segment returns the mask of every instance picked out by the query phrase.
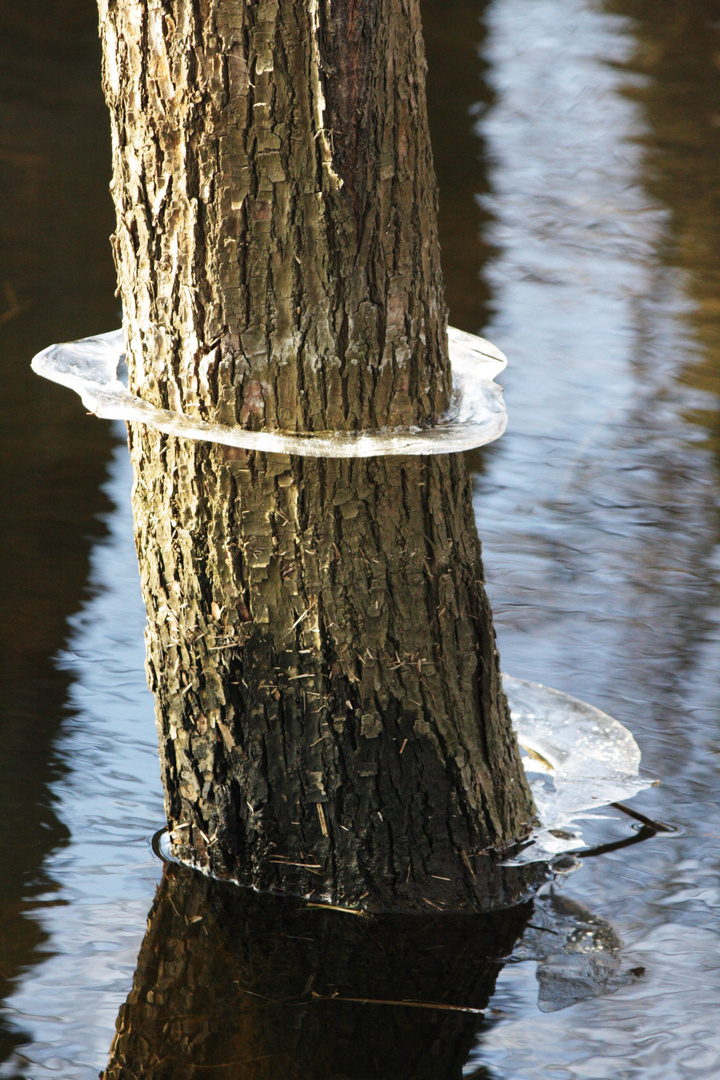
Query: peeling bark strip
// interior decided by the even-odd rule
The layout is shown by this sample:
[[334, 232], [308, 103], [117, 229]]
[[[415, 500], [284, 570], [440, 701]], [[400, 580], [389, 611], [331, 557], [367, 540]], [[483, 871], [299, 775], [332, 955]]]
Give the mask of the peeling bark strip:
[[[134, 514], [148, 624], [148, 674], [155, 695], [167, 813], [176, 852], [204, 870], [261, 888], [372, 908], [459, 909], [506, 903], [517, 897], [508, 875], [492, 871], [492, 854], [526, 833], [532, 809], [503, 694], [463, 458], [336, 461], [261, 455], [166, 437], [133, 425], [129, 432], [135, 473]], [[129, 349], [131, 390], [155, 404], [224, 423], [303, 430], [354, 429], [418, 422], [438, 415], [448, 404], [446, 325], [436, 232], [436, 197], [424, 105], [424, 62], [416, 0], [306, 0], [100, 0], [105, 88], [113, 120], [116, 255]]]

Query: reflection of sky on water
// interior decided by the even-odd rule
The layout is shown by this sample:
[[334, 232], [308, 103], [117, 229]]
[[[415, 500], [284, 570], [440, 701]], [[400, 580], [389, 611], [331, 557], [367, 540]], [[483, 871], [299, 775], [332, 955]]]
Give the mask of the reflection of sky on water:
[[144, 683], [144, 618], [132, 532], [130, 501], [131, 470], [122, 426], [117, 424], [119, 444], [105, 489], [116, 508], [107, 518], [108, 536], [93, 548], [90, 561], [90, 600], [72, 621], [69, 640], [59, 662], [72, 673], [68, 716], [56, 750], [69, 772], [55, 788], [55, 812], [71, 831], [71, 841], [48, 857], [43, 870], [60, 887], [41, 898], [34, 914], [48, 935], [47, 958], [32, 973], [9, 1002], [10, 1016], [33, 1041], [0, 1069], [0, 1076], [14, 1076], [32, 1062], [32, 1077], [95, 1078], [106, 1059], [120, 1004], [127, 995], [160, 867], [150, 849], [151, 834], [164, 823], [152, 698]]
[[659, 1078], [714, 1075], [720, 1066], [720, 1040], [710, 1019], [720, 1004], [718, 845], [720, 838], [717, 761], [720, 702], [718, 495], [713, 463], [703, 432], [687, 421], [698, 410], [717, 410], [717, 400], [687, 374], [701, 359], [692, 319], [696, 309], [686, 273], [664, 263], [673, 216], [645, 187], [642, 141], [651, 139], [645, 115], [625, 89], [643, 87], [645, 78], [624, 69], [635, 48], [631, 21], [573, 0], [505, 1], [489, 7], [489, 38], [485, 50], [497, 103], [480, 125], [490, 148], [494, 240], [500, 252], [485, 272], [494, 286], [497, 316], [483, 331], [507, 351], [508, 430], [478, 484], [476, 504], [503, 665], [515, 674], [549, 683], [591, 701], [629, 725], [641, 743], [645, 764], [664, 778], [662, 787], [641, 797], [643, 807], [686, 828], [683, 838], [652, 843], [587, 864], [569, 886], [618, 927], [633, 961], [646, 967], [645, 977], [611, 997], [546, 1017], [528, 1015], [522, 970], [505, 969], [492, 1005], [509, 1016], [482, 1037], [475, 1065], [491, 1066], [503, 1077], [578, 1076]]
[[[492, 8], [490, 53], [500, 101], [483, 125], [496, 163], [494, 209], [502, 254], [490, 267], [500, 312], [486, 332], [506, 345], [512, 361], [504, 381], [511, 406], [510, 428], [498, 452], [502, 459], [478, 507], [486, 551], [498, 549], [498, 575], [513, 586], [512, 611], [504, 611], [502, 596], [496, 602], [503, 621], [525, 631], [552, 626], [553, 634], [530, 640], [522, 676], [546, 679], [549, 664], [568, 673], [611, 647], [621, 611], [633, 624], [634, 651], [667, 662], [643, 617], [668, 604], [677, 619], [688, 604], [677, 604], [677, 574], [716, 604], [718, 596], [717, 573], [707, 566], [709, 552], [689, 559], [687, 549], [716, 544], [707, 510], [717, 500], [709, 486], [708, 460], [686, 445], [695, 433], [682, 422], [683, 413], [698, 394], [677, 380], [696, 353], [685, 318], [692, 306], [682, 291], [682, 279], [667, 273], [656, 258], [667, 216], [645, 194], [638, 174], [641, 155], [633, 141], [643, 130], [637, 108], [619, 94], [625, 76], [597, 56], [619, 63], [632, 47], [621, 20], [564, 3], [565, 21], [558, 19], [556, 2], [533, 5], [509, 2]], [[575, 623], [579, 616], [586, 620], [588, 633], [579, 639]], [[493, 529], [493, 517], [503, 512], [503, 531]]]

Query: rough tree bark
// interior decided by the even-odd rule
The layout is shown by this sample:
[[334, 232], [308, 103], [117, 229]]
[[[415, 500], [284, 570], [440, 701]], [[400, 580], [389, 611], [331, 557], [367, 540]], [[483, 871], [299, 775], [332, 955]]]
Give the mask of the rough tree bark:
[[[506, 874], [489, 870], [493, 857], [527, 833], [533, 810], [502, 692], [467, 478], [462, 457], [336, 461], [255, 454], [168, 437], [131, 425], [135, 524], [147, 618], [148, 671], [156, 707], [167, 814], [177, 854], [206, 871], [263, 889], [376, 908], [480, 908], [514, 899]], [[424, 100], [424, 59], [417, 0], [306, 0], [99, 0], [106, 94], [112, 118], [117, 227], [114, 244], [125, 322], [131, 388], [154, 404], [225, 423], [298, 431], [354, 430], [432, 421], [449, 402], [446, 322], [436, 229], [436, 195]]]

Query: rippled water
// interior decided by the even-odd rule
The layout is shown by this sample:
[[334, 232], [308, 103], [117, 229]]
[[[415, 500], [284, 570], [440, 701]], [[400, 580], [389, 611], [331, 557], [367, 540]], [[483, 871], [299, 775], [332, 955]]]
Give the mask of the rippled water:
[[[625, 941], [626, 953], [646, 967], [645, 977], [616, 995], [544, 1017], [528, 1009], [528, 972], [506, 967], [493, 1003], [504, 1015], [480, 1040], [474, 1059], [504, 1077], [710, 1077], [720, 1073], [720, 1038], [712, 1018], [720, 1006], [718, 728], [720, 717], [720, 573], [716, 389], [720, 358], [698, 295], [712, 288], [703, 276], [713, 265], [713, 219], [693, 235], [686, 226], [685, 192], [664, 182], [679, 158], [696, 152], [687, 136], [697, 112], [704, 113], [707, 138], [717, 120], [717, 67], [713, 95], [701, 92], [700, 77], [713, 61], [709, 6], [669, 4], [643, 12], [642, 5], [505, 1], [488, 7], [488, 37], [484, 49], [496, 103], [479, 122], [490, 156], [489, 234], [499, 250], [485, 270], [496, 308], [485, 333], [505, 347], [511, 359], [505, 383], [511, 418], [507, 434], [477, 486], [476, 506], [505, 667], [575, 693], [630, 724], [640, 743], [644, 762], [664, 783], [641, 803], [685, 828], [685, 836], [615, 853], [585, 866], [566, 887], [613, 923]], [[689, 117], [674, 139], [652, 127], [664, 96], [667, 108], [684, 106]], [[715, 154], [710, 172], [693, 177], [708, 206], [717, 206], [720, 159]], [[680, 88], [663, 81], [662, 66], [672, 55], [686, 67]], [[695, 265], [694, 246], [705, 256]]]
[[[682, 832], [593, 858], [567, 877], [559, 895], [581, 905], [623, 941], [622, 966], [636, 976], [607, 981], [614, 992], [572, 1004], [547, 995], [548, 964], [530, 930], [500, 975], [465, 1071], [479, 1080], [680, 1078], [720, 1076], [720, 939], [718, 935], [720, 836], [720, 472], [720, 155], [720, 34], [711, 2], [618, 0], [425, 0], [425, 13], [451, 321], [496, 342], [511, 359], [504, 381], [511, 423], [499, 444], [474, 456], [476, 508], [504, 669], [552, 685], [598, 705], [634, 730], [647, 767], [663, 781], [636, 801], [648, 813], [681, 826]], [[13, 376], [2, 445], [7, 669], [3, 668], [3, 841], [7, 871], [0, 886], [2, 1023], [0, 1076], [88, 1078], [105, 1067], [119, 1009], [127, 996], [161, 870], [149, 841], [163, 820], [152, 705], [144, 684], [141, 610], [129, 519], [129, 471], [120, 431], [86, 419], [64, 391], [34, 384], [22, 365], [48, 342], [111, 329], [115, 318], [108, 252], [107, 143], [89, 15], [78, 5], [60, 5], [42, 31], [8, 4], [0, 4], [4, 62], [0, 83], [0, 177], [12, 208], [0, 230], [5, 298], [38, 304], [0, 322], [0, 349]], [[628, 834], [627, 824], [608, 822], [585, 831], [596, 843]], [[73, 45], [66, 44], [68, 11], [77, 9]]]
[[[79, 613], [69, 619], [69, 639], [55, 662], [72, 676], [68, 697], [69, 713], [54, 749], [68, 769], [62, 781], [54, 786], [54, 811], [70, 830], [68, 843], [47, 856], [43, 868], [52, 885], [34, 899], [31, 911], [47, 936], [47, 956], [9, 999], [10, 1014], [32, 1041], [9, 1066], [32, 1075], [94, 1075], [106, 1058], [119, 1004], [127, 993], [159, 869], [148, 840], [164, 819], [153, 719], [153, 701], [143, 678], [145, 617], [140, 595], [129, 502], [131, 474], [126, 449], [121, 443], [114, 457], [105, 489], [116, 507], [107, 517], [108, 536], [91, 551], [89, 574], [90, 598]], [[118, 423], [116, 435], [124, 434]]]

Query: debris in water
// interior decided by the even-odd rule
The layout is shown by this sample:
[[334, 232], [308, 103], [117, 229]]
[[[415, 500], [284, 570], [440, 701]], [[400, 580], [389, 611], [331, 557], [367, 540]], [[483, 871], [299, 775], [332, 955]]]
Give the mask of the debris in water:
[[433, 425], [358, 433], [330, 432], [301, 434], [277, 431], [250, 431], [241, 427], [211, 423], [170, 410], [156, 408], [129, 392], [123, 379], [125, 344], [122, 330], [49, 347], [35, 356], [31, 366], [37, 374], [77, 391], [88, 409], [101, 418], [140, 422], [170, 435], [260, 451], [316, 457], [348, 458], [397, 455], [442, 454], [463, 451], [489, 443], [502, 435], [508, 420], [501, 388], [492, 381], [506, 365], [506, 358], [494, 345], [479, 337], [449, 327], [448, 338], [454, 390], [452, 406], [446, 415]]

